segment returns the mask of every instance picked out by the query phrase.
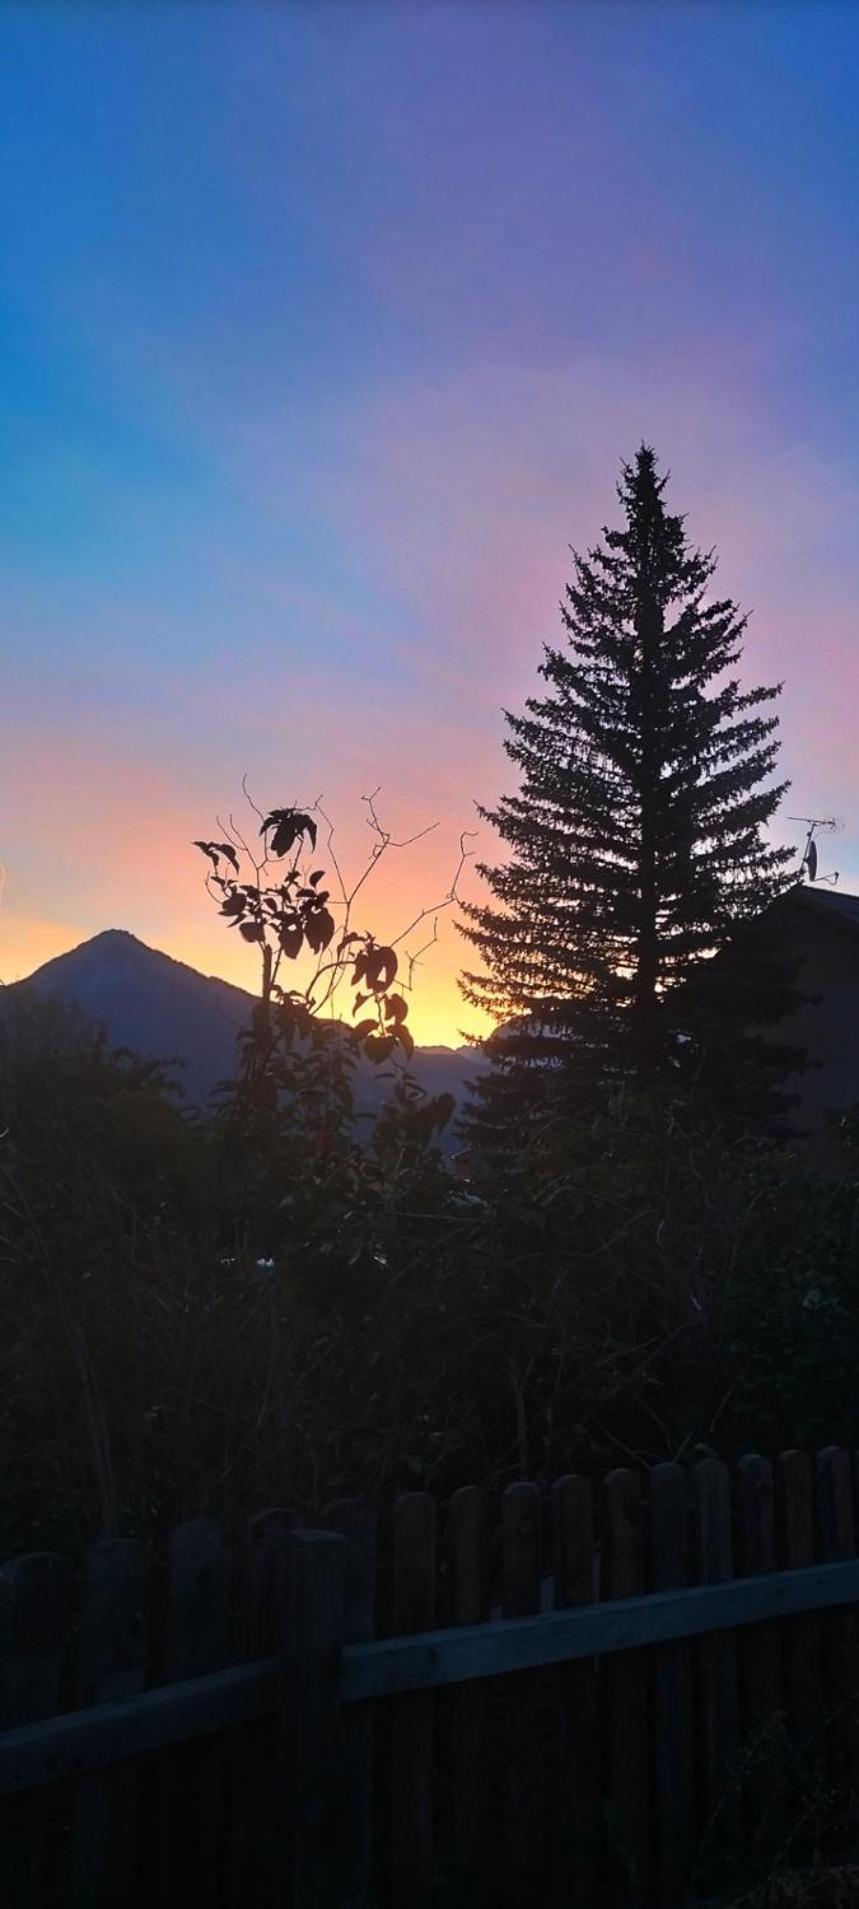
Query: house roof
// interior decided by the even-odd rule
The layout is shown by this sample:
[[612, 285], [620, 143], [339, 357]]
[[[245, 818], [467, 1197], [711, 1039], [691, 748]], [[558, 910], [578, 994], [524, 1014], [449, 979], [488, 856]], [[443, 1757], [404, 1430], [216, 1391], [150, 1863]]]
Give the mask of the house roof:
[[792, 901], [815, 914], [821, 919], [829, 919], [835, 925], [859, 931], [859, 895], [842, 892], [833, 889], [799, 885], [784, 897], [784, 901]]

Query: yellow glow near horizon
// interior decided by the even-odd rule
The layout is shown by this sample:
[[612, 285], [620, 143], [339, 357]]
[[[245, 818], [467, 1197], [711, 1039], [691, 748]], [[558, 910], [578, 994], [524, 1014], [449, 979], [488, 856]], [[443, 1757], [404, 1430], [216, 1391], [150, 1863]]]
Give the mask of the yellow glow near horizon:
[[[455, 962], [465, 954], [448, 925], [444, 940], [426, 956], [416, 972], [409, 1000], [409, 1026], [418, 1045], [461, 1045], [464, 1031], [478, 1036], [488, 1030], [488, 1018], [467, 1005], [459, 992]], [[154, 936], [132, 927], [140, 940], [207, 976], [219, 978], [254, 993], [257, 977], [253, 951], [233, 936], [229, 936], [214, 919], [209, 930]], [[0, 984], [10, 984], [25, 978], [42, 966], [89, 940], [99, 930], [36, 919], [14, 919], [5, 914], [0, 920]], [[339, 1010], [347, 1020], [351, 1012], [352, 992], [345, 983], [338, 998]]]

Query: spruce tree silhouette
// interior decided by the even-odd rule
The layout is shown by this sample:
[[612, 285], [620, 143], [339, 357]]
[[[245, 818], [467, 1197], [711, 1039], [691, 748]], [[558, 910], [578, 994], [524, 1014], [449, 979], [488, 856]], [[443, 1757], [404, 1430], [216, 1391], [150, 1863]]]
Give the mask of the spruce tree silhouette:
[[[521, 774], [519, 790], [481, 813], [511, 852], [506, 864], [479, 867], [493, 899], [466, 907], [462, 931], [481, 956], [484, 969], [462, 975], [464, 997], [490, 1012], [498, 1030], [485, 1044], [495, 1064], [480, 1085], [470, 1121], [485, 1145], [511, 1137], [530, 1112], [572, 1089], [572, 1106], [585, 1106], [589, 1089], [628, 1079], [643, 1087], [707, 1077], [721, 1096], [759, 1117], [780, 1102], [775, 1082], [797, 1058], [750, 1033], [751, 1019], [778, 1020], [792, 1002], [791, 973], [756, 925], [788, 883], [793, 851], [772, 845], [764, 834], [788, 785], [772, 780], [779, 747], [773, 706], [782, 686], [743, 688], [736, 674], [746, 620], [732, 601], [711, 592], [716, 557], [690, 547], [683, 517], [668, 512], [654, 450], [643, 444], [617, 486], [624, 522], [585, 555], [574, 554], [574, 576], [561, 607], [568, 645], [547, 649], [540, 671], [549, 693], [528, 700], [522, 716], [507, 712], [506, 752]], [[743, 961], [706, 959], [736, 943], [743, 940]]]

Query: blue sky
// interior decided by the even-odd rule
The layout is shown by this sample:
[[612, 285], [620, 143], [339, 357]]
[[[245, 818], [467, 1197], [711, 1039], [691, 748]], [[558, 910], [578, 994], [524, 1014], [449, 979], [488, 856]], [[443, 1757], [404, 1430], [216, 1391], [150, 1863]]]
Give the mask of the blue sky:
[[[207, 967], [251, 980], [250, 960], [210, 922], [188, 842], [236, 800], [243, 771], [272, 803], [326, 792], [356, 863], [365, 851], [360, 795], [378, 784], [397, 828], [437, 819], [435, 835], [382, 872], [374, 908], [385, 933], [411, 905], [444, 892], [460, 831], [504, 783], [500, 709], [529, 693], [544, 640], [555, 640], [570, 543], [588, 543], [611, 512], [618, 462], [645, 436], [655, 441], [696, 540], [720, 548], [720, 584], [751, 610], [746, 673], [783, 680], [784, 768], [795, 783], [788, 809], [843, 815], [835, 862], [859, 887], [859, 812], [854, 740], [857, 690], [859, 202], [859, 15], [848, 5], [450, 5], [79, 5], [5, 7], [0, 20], [0, 358], [7, 446], [0, 527], [4, 645], [0, 787], [5, 818], [0, 974], [8, 978], [106, 925], [120, 925]], [[422, 978], [413, 1024], [428, 1039], [455, 1031], [459, 945], [447, 928]]]

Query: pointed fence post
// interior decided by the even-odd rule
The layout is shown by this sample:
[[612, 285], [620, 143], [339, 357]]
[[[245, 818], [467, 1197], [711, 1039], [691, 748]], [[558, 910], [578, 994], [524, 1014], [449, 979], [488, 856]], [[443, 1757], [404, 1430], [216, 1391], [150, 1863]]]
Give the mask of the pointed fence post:
[[329, 1531], [308, 1530], [291, 1532], [287, 1539], [287, 1595], [279, 1696], [279, 1761], [289, 1822], [291, 1882], [290, 1909], [337, 1909], [341, 1898], [338, 1871], [337, 1796], [334, 1792], [338, 1768], [337, 1749], [339, 1740], [338, 1689], [339, 1660], [343, 1642], [346, 1539]]

